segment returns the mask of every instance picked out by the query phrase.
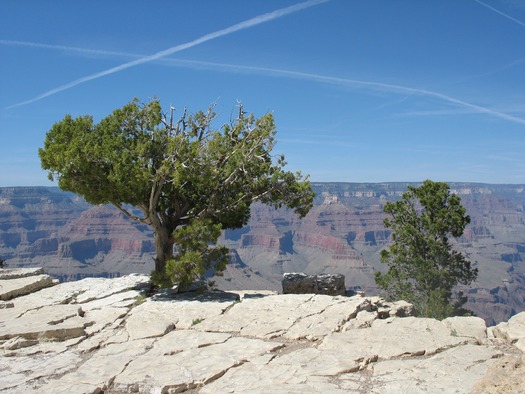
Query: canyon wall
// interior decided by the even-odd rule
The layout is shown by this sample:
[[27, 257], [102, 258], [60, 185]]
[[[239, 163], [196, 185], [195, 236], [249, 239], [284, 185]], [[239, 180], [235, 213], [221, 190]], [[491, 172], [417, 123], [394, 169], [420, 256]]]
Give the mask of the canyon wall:
[[[231, 261], [223, 277], [212, 278], [221, 289], [258, 289], [279, 290], [283, 272], [326, 273], [341, 273], [345, 275], [347, 288], [374, 294], [378, 292], [373, 279], [374, 270], [385, 270], [379, 260], [380, 251], [389, 243], [389, 232], [383, 225], [385, 202], [397, 200], [406, 191], [407, 183], [358, 184], [346, 183], [312, 183], [316, 194], [314, 207], [302, 221], [288, 209], [277, 210], [261, 204], [253, 204], [250, 222], [243, 229], [225, 231], [219, 242], [231, 248]], [[0, 188], [0, 258], [5, 259], [9, 267], [26, 267], [43, 266], [46, 272], [64, 281], [93, 276], [114, 277], [133, 272], [148, 273], [153, 269], [154, 247], [151, 230], [146, 226], [133, 222], [111, 206], [91, 206], [73, 194], [63, 192], [55, 188]], [[463, 236], [454, 246], [465, 253], [479, 271], [478, 281], [465, 290], [469, 297], [468, 307], [491, 324], [506, 320], [512, 315], [525, 309], [525, 185], [494, 185], [463, 183], [450, 183], [452, 191], [458, 194], [472, 219]]]
[[34, 187], [16, 187], [14, 188], [0, 188], [0, 258], [5, 259], [8, 267], [30, 267], [41, 266], [50, 274], [63, 281], [76, 280], [88, 277], [116, 277], [133, 272], [146, 273], [151, 271], [152, 257], [154, 253], [154, 245], [151, 232], [147, 226], [132, 222], [112, 206], [91, 206], [74, 194], [63, 192], [56, 188]]

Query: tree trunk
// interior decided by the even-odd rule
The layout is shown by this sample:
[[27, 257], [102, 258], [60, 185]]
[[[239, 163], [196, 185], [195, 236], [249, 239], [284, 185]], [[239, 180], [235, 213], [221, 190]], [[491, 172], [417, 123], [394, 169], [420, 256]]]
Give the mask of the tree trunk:
[[174, 241], [170, 231], [166, 227], [161, 227], [154, 230], [154, 236], [156, 252], [155, 263], [155, 272], [164, 272], [166, 264], [169, 259], [173, 257], [173, 249]]

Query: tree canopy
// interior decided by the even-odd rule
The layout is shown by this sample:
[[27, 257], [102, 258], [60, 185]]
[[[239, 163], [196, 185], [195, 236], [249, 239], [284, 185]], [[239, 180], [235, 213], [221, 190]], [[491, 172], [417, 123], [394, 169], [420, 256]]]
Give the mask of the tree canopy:
[[[60, 188], [78, 194], [92, 204], [112, 204], [132, 219], [151, 226], [154, 232], [156, 249], [155, 270], [158, 277], [166, 274], [170, 281], [182, 283], [190, 282], [215, 264], [216, 270], [224, 269], [227, 249], [220, 247], [214, 249], [209, 246], [217, 242], [221, 229], [242, 227], [249, 220], [251, 202], [258, 201], [277, 207], [287, 205], [303, 217], [312, 206], [313, 194], [307, 176], [283, 170], [286, 164], [284, 155], [272, 156], [276, 132], [272, 113], [256, 119], [253, 114], [247, 115], [240, 105], [237, 118], [217, 130], [211, 126], [216, 115], [212, 108], [190, 115], [186, 109], [178, 120], [174, 119], [174, 108], [163, 114], [159, 100], [142, 103], [135, 99], [96, 124], [89, 115], [74, 118], [68, 115], [49, 130], [39, 154], [43, 170], [48, 170], [50, 179], [57, 180]], [[139, 208], [141, 215], [129, 208]]]
[[452, 248], [449, 238], [461, 236], [470, 219], [458, 196], [450, 193], [450, 187], [445, 183], [427, 180], [419, 187], [410, 186], [399, 201], [386, 203], [383, 211], [389, 215], [384, 221], [385, 226], [391, 229], [393, 244], [381, 252], [381, 261], [389, 267], [385, 275], [377, 271], [375, 276], [376, 282], [386, 293], [389, 299], [403, 299], [414, 304], [418, 315], [442, 319], [448, 316], [465, 312], [461, 307], [466, 301], [461, 292], [454, 293], [454, 288], [459, 284], [467, 285], [476, 279], [478, 272], [462, 254]]

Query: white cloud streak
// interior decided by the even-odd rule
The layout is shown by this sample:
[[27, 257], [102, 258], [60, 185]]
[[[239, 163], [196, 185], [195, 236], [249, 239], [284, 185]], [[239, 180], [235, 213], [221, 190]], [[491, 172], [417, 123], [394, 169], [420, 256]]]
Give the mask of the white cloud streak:
[[476, 2], [481, 5], [506, 18], [524, 27], [525, 27], [525, 23], [507, 14], [502, 12], [495, 8], [479, 0], [473, 0]]
[[109, 56], [130, 57], [135, 58], [144, 57], [144, 56], [133, 54], [121, 52], [100, 50], [75, 47], [32, 42], [12, 40], [0, 40], [0, 45], [13, 46], [17, 46], [35, 48], [58, 50], [62, 50], [68, 52], [74, 52], [86, 55], [98, 55]]
[[[29, 104], [63, 91], [70, 89], [78, 85], [140, 65], [146, 63], [161, 59], [165, 57], [173, 54], [196, 46], [215, 39], [221, 37], [262, 24], [301, 10], [330, 1], [328, 0], [309, 0], [302, 3], [297, 4], [258, 16], [206, 35], [192, 41], [172, 47], [149, 56], [143, 57], [103, 71], [80, 78], [66, 84], [50, 90], [34, 98], [6, 107], [9, 109]], [[85, 53], [90, 52], [87, 49]]]
[[261, 67], [245, 66], [226, 64], [189, 61], [176, 61], [180, 64], [185, 63], [203, 67], [209, 67], [215, 70], [219, 68], [232, 71], [241, 71], [254, 72], [262, 74], [300, 79], [321, 83], [352, 88], [356, 88], [397, 93], [430, 97], [447, 102], [461, 108], [466, 109], [472, 112], [484, 114], [499, 118], [508, 121], [525, 125], [525, 119], [517, 117], [498, 111], [461, 100], [444, 94], [429, 90], [385, 83], [350, 79], [286, 70]]
[[[449, 103], [463, 110], [454, 112], [455, 114], [466, 113], [481, 113], [525, 126], [525, 119], [510, 115], [506, 113], [467, 102], [444, 94], [429, 90], [378, 82], [349, 79], [295, 71], [262, 67], [208, 62], [176, 59], [166, 59], [162, 56], [147, 61], [158, 61], [173, 66], [207, 69], [215, 71], [240, 72], [306, 80], [319, 83], [334, 85], [340, 87], [357, 88], [410, 95], [430, 97]], [[129, 53], [81, 48], [28, 42], [0, 40], [0, 44], [70, 51], [90, 55], [121, 56], [135, 58], [139, 60], [152, 58]], [[92, 79], [98, 73], [79, 80], [74, 81], [69, 84], [61, 86], [31, 100], [13, 105], [6, 108], [12, 108], [30, 103]], [[431, 115], [451, 113], [451, 111], [431, 112], [412, 113], [418, 115]], [[137, 62], [133, 61], [123, 64], [128, 65]]]

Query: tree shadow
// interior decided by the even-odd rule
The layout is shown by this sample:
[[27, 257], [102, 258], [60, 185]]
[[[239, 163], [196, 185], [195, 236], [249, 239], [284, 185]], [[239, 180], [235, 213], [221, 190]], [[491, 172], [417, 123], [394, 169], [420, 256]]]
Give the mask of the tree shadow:
[[240, 301], [240, 297], [239, 294], [225, 291], [216, 291], [194, 292], [188, 292], [178, 293], [173, 290], [160, 290], [151, 296], [151, 300], [156, 301], [189, 301], [212, 302], [233, 302]]
[[240, 302], [246, 299], [258, 299], [275, 294], [253, 291], [255, 292], [242, 292], [238, 293], [236, 292], [219, 290], [203, 291], [192, 291], [177, 293], [176, 290], [166, 289], [162, 289], [154, 293], [150, 298], [154, 301], [189, 301], [212, 302]]

